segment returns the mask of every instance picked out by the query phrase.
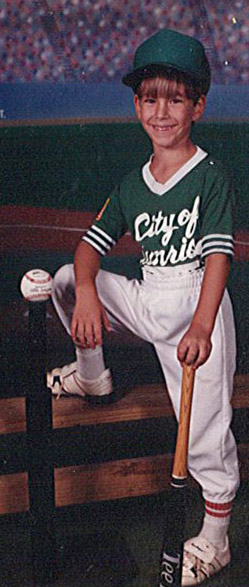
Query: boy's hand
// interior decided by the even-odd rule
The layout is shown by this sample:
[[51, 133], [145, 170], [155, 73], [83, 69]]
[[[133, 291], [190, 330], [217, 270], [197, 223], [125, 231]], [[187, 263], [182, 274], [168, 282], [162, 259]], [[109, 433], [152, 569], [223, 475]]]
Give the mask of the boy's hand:
[[230, 262], [228, 256], [222, 253], [215, 253], [207, 256], [205, 263], [205, 270], [198, 302], [193, 319], [189, 328], [178, 345], [178, 349], [177, 356], [180, 362], [184, 362], [196, 369], [201, 365], [205, 363], [209, 356], [212, 348], [211, 337], [217, 315], [224, 292], [230, 267]]
[[98, 297], [97, 292], [93, 289], [82, 292], [83, 293], [78, 296], [73, 315], [71, 326], [71, 333], [74, 344], [83, 348], [90, 348], [94, 349], [97, 345], [102, 345], [102, 326], [108, 331], [111, 329], [109, 321], [104, 307]]
[[178, 346], [177, 353], [178, 360], [182, 363], [184, 362], [188, 365], [192, 365], [193, 368], [196, 369], [201, 365], [205, 363], [209, 356], [211, 352], [212, 348], [211, 340], [210, 336], [201, 325], [190, 326], [190, 327], [185, 334], [181, 340]]

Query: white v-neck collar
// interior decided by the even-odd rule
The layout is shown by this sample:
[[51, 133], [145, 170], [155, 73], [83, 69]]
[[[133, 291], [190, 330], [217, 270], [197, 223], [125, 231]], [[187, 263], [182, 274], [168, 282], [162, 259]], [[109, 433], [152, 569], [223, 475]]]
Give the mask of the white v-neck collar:
[[200, 147], [196, 146], [197, 150], [195, 154], [174, 174], [171, 178], [164, 183], [157, 182], [152, 174], [150, 170], [150, 166], [153, 155], [151, 157], [149, 161], [143, 166], [142, 171], [143, 178], [146, 184], [152, 192], [158, 195], [163, 195], [171, 189], [187, 174], [201, 161], [207, 156], [207, 153], [203, 150]]

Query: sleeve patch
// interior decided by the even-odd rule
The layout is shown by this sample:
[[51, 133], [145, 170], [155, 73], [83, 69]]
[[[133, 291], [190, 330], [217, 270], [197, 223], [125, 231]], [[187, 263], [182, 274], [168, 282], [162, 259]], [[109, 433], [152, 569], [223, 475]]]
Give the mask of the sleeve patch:
[[102, 216], [110, 201], [110, 198], [107, 198], [103, 206], [98, 214], [97, 213], [96, 220], [98, 221], [100, 220]]

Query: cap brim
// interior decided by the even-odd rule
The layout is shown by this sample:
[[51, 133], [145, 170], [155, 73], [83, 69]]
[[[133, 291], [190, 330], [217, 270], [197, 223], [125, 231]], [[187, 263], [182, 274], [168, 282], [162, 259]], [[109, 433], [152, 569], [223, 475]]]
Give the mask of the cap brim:
[[144, 67], [134, 70], [125, 75], [122, 79], [123, 83], [128, 86], [132, 87], [134, 89], [144, 78], [149, 77], [152, 75], [161, 74], [159, 73], [164, 73], [171, 67], [169, 66], [165, 67], [164, 65], [160, 64], [154, 64], [152, 65], [148, 65]]
[[210, 82], [207, 78], [201, 79], [197, 76], [190, 72], [178, 67], [174, 64], [169, 63], [169, 64], [156, 63], [154, 64], [148, 65], [142, 68], [139, 68], [123, 76], [122, 81], [124, 84], [130, 87], [135, 91], [138, 86], [143, 80], [152, 76], [163, 74], [167, 72], [172, 71], [181, 72], [186, 75], [195, 82], [205, 86], [205, 90], [203, 93], [207, 92], [209, 88]]

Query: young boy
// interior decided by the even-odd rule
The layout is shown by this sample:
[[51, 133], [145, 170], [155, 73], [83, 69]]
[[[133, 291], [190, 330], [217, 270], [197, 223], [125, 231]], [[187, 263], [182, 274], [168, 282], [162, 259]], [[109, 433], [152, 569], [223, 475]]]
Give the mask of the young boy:
[[[231, 415], [231, 398], [235, 365], [235, 336], [231, 304], [225, 288], [233, 249], [231, 210], [233, 194], [228, 178], [221, 165], [190, 140], [191, 125], [202, 117], [210, 82], [210, 69], [202, 44], [193, 38], [165, 29], [155, 34], [139, 46], [135, 54], [133, 70], [123, 78], [124, 83], [133, 88], [136, 114], [152, 143], [154, 153], [143, 168], [132, 172], [113, 191], [93, 225], [83, 238], [76, 251], [74, 268], [70, 265], [61, 268], [55, 277], [53, 298], [58, 314], [75, 343], [77, 362], [48, 374], [48, 384], [53, 393], [105, 396], [112, 393], [111, 374], [104, 364], [102, 349], [102, 329], [127, 329], [153, 344], [162, 367], [176, 415], [179, 411], [181, 364], [185, 361], [197, 370], [192, 414], [188, 465], [192, 475], [201, 485], [205, 502], [205, 515], [199, 535], [185, 542], [182, 585], [197, 585], [229, 563], [230, 553], [227, 535], [232, 504], [239, 482], [236, 444], [230, 429]], [[107, 253], [128, 228], [142, 248], [142, 280], [128, 279], [99, 269], [101, 256]]]

